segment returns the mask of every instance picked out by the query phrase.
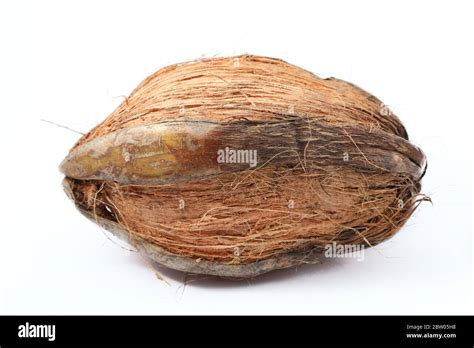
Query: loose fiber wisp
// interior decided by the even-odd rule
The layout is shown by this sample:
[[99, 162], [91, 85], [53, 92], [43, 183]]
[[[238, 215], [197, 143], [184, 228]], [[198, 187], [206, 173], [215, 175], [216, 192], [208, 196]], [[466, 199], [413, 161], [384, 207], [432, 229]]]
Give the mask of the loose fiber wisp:
[[78, 141], [60, 166], [65, 175], [64, 188], [79, 210], [86, 216], [136, 247], [140, 252], [170, 268], [188, 272], [240, 278], [251, 277], [273, 270], [318, 261], [328, 244], [374, 246], [393, 236], [409, 218], [420, 202], [428, 199], [420, 193], [420, 181], [426, 171], [426, 160], [422, 151], [409, 142], [404, 125], [378, 99], [354, 85], [334, 78], [322, 79], [307, 71], [278, 59], [245, 55], [234, 57], [208, 59], [173, 65], [160, 70], [143, 81], [112, 114]]

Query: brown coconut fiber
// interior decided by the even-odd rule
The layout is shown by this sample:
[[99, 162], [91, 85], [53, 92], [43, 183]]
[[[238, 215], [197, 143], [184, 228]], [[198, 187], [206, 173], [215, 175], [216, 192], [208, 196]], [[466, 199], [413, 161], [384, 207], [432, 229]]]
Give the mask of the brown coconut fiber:
[[[398, 118], [378, 99], [354, 85], [334, 78], [322, 79], [307, 71], [278, 59], [245, 55], [236, 57], [208, 59], [173, 65], [160, 70], [143, 81], [111, 115], [79, 140], [60, 167], [66, 176], [65, 187], [81, 212], [101, 225], [116, 231], [146, 254], [169, 267], [190, 272], [242, 277], [253, 276], [278, 268], [283, 268], [317, 260], [328, 244], [374, 246], [393, 236], [403, 225], [421, 202], [429, 199], [420, 193], [420, 181], [426, 171], [426, 160], [421, 150], [409, 142], [407, 132]], [[247, 150], [257, 154], [255, 165], [219, 161], [217, 156], [226, 150]]]

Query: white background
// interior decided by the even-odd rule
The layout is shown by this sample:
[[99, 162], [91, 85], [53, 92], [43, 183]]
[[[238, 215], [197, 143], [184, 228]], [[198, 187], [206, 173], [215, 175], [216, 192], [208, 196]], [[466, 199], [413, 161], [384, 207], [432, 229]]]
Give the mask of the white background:
[[[0, 164], [1, 210], [0, 239], [0, 314], [249, 314], [253, 313], [338, 314], [473, 314], [472, 215], [473, 62], [473, 8], [469, 2], [403, 1], [240, 1], [40, 1], [36, 2], [12, 1], [0, 4]], [[423, 192], [431, 196], [434, 204], [425, 203], [393, 239], [366, 253], [363, 263], [352, 259], [326, 261], [322, 264], [275, 272], [247, 282], [189, 278], [185, 287], [183, 274], [154, 267], [135, 253], [130, 254], [110, 241], [98, 227], [80, 215], [62, 191], [57, 166], [80, 135], [41, 121], [45, 119], [85, 132], [106, 117], [141, 80], [161, 67], [184, 60], [247, 53], [278, 57], [325, 77], [333, 76], [353, 82], [382, 99], [402, 119], [413, 141], [425, 151], [430, 164], [423, 182]], [[156, 269], [167, 279], [168, 284], [155, 276]]]

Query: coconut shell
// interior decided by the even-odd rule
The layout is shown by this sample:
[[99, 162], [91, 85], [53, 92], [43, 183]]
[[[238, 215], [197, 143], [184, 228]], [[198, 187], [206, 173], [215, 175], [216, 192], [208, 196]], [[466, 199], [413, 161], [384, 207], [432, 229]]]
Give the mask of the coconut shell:
[[375, 246], [394, 235], [426, 197], [420, 194], [420, 181], [426, 171], [426, 160], [422, 151], [409, 142], [407, 133], [401, 122], [380, 100], [354, 85], [334, 78], [322, 79], [309, 72], [278, 59], [246, 55], [236, 57], [208, 59], [173, 65], [160, 70], [143, 81], [111, 115], [79, 140], [62, 163], [61, 170], [65, 175], [64, 188], [77, 207], [84, 215], [138, 248], [141, 252], [168, 267], [183, 271], [229, 277], [251, 277], [272, 270], [317, 261], [328, 244]]

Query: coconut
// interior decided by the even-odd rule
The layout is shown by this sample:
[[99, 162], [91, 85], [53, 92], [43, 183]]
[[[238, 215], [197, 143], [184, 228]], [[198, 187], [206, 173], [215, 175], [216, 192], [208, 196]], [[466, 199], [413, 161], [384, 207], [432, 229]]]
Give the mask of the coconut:
[[244, 56], [207, 59], [172, 65], [162, 69], [145, 79], [111, 115], [85, 135], [76, 143], [60, 166], [65, 175], [64, 188], [79, 210], [86, 216], [136, 247], [142, 253], [167, 267], [188, 272], [229, 277], [251, 277], [276, 269], [317, 262], [329, 245], [350, 245], [372, 247], [392, 237], [403, 225], [421, 202], [429, 199], [420, 193], [420, 182], [427, 168], [424, 153], [409, 141], [406, 130], [398, 118], [377, 98], [353, 84], [333, 78], [322, 79], [307, 71], [278, 59], [245, 55]]

